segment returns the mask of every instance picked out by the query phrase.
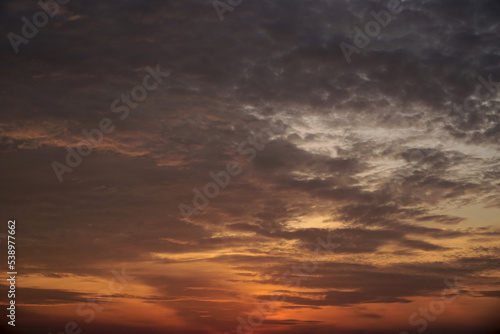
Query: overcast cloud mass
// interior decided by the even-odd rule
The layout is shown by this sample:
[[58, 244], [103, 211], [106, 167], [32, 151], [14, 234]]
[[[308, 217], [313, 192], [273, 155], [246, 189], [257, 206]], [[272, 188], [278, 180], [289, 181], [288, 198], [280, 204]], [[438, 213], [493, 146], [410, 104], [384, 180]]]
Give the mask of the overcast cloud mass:
[[[32, 38], [23, 37], [23, 28], [41, 8], [36, 1], [3, 1], [0, 5], [0, 102], [0, 146], [2, 277], [7, 276], [7, 220], [16, 219], [16, 327], [7, 324], [7, 280], [1, 282], [2, 333], [182, 333], [344, 334], [413, 333], [495, 334], [500, 332], [500, 124], [500, 2], [493, 0], [269, 0], [220, 1], [204, 0], [151, 0], [63, 1], [38, 18], [47, 20]], [[80, 144], [94, 128], [92, 149]], [[364, 27], [377, 16], [385, 26], [378, 23]]]

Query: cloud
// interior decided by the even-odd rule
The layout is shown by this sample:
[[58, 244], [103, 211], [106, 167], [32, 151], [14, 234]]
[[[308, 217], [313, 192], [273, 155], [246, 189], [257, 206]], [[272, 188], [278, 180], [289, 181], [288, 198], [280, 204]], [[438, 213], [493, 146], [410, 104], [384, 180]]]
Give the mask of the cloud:
[[[500, 82], [498, 34], [499, 3], [493, 0], [463, 1], [403, 1], [404, 10], [347, 65], [338, 44], [352, 41], [354, 26], [362, 27], [372, 19], [370, 12], [384, 9], [388, 1], [244, 1], [220, 21], [210, 1], [71, 1], [15, 55], [7, 38], [0, 40], [0, 93], [3, 107], [0, 116], [0, 179], [4, 212], [17, 220], [26, 278], [25, 299], [33, 324], [51, 314], [46, 327], [67, 321], [49, 310], [92, 295], [92, 288], [65, 291], [59, 284], [83, 279], [106, 279], [113, 268], [126, 264], [139, 283], [123, 294], [122, 302], [156, 307], [147, 316], [156, 317], [164, 311], [181, 326], [168, 326], [157, 332], [208, 333], [234, 330], [234, 319], [253, 311], [252, 298], [266, 299], [273, 289], [286, 290], [280, 275], [313, 255], [319, 239], [328, 237], [341, 247], [318, 260], [318, 271], [303, 281], [303, 290], [286, 289], [287, 302], [275, 318], [265, 320], [268, 332], [319, 333], [334, 329], [341, 333], [367, 333], [401, 329], [384, 323], [388, 314], [371, 308], [359, 311], [361, 304], [389, 305], [388, 309], [405, 308], [416, 299], [440, 292], [444, 278], [459, 276], [480, 287], [474, 297], [485, 309], [491, 306], [486, 299], [496, 295], [498, 260], [499, 158], [499, 93], [483, 81]], [[110, 118], [117, 127], [60, 185], [50, 163], [66, 161], [66, 146], [74, 147], [85, 138], [81, 130], [96, 128], [103, 117]], [[192, 203], [194, 190], [212, 181], [208, 173], [220, 171], [231, 159], [239, 162], [243, 171], [188, 223], [182, 221], [178, 205]], [[158, 64], [171, 75], [122, 121], [111, 109], [111, 103], [141, 83], [148, 67]], [[0, 17], [6, 32], [21, 33], [23, 15], [30, 19], [39, 8], [35, 3], [10, 0], [0, 4]], [[285, 130], [272, 136], [251, 162], [237, 150], [239, 145], [273, 122], [282, 122]], [[380, 321], [380, 330], [360, 322], [357, 329], [349, 329], [322, 317], [323, 312], [350, 310], [346, 320]], [[122, 329], [111, 316], [102, 318], [113, 325], [94, 325], [91, 332], [144, 331], [137, 323]], [[448, 330], [473, 328], [466, 320], [453, 324], [444, 319]], [[468, 99], [477, 92], [489, 97]]]

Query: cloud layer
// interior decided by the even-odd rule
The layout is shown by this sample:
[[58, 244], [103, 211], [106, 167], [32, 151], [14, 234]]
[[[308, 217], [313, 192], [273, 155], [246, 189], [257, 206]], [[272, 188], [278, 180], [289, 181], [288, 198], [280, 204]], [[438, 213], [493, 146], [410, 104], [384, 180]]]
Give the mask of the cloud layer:
[[[369, 12], [385, 10], [387, 1], [286, 0], [244, 1], [220, 21], [211, 1], [70, 1], [16, 54], [7, 37], [0, 40], [0, 94], [4, 111], [0, 114], [1, 200], [6, 219], [16, 219], [20, 281], [19, 333], [31, 333], [34, 329], [60, 332], [68, 321], [76, 321], [83, 330], [94, 333], [146, 331], [150, 333], [237, 333], [238, 320], [255, 311], [254, 301], [265, 302], [279, 293], [287, 299], [258, 328], [263, 333], [373, 333], [409, 330], [408, 316], [441, 295], [445, 279], [459, 278], [464, 287], [459, 297], [426, 332], [489, 333], [499, 309], [500, 253], [499, 130], [500, 48], [498, 44], [500, 4], [493, 0], [433, 1], [402, 1], [403, 10], [348, 64], [338, 44], [353, 42], [353, 27], [362, 27], [373, 18]], [[68, 147], [75, 149], [85, 137], [81, 131], [97, 128], [102, 118], [110, 118], [116, 127], [60, 184], [51, 165], [55, 161], [65, 164]], [[178, 204], [191, 204], [196, 190], [213, 181], [208, 173], [225, 170], [228, 161], [237, 161], [242, 170], [200, 213], [184, 220]], [[158, 65], [170, 74], [124, 121], [112, 110], [111, 103], [142, 83], [148, 68]], [[74, 312], [80, 303], [94, 297], [123, 266], [136, 279], [88, 323]], [[22, 33], [23, 16], [30, 19], [40, 8], [30, 1], [6, 1], [0, 5], [0, 18], [4, 32]], [[283, 273], [313, 258], [319, 237], [341, 246], [317, 258], [317, 270], [303, 277], [295, 288], [282, 280]], [[271, 124], [282, 124], [284, 129], [263, 140], [257, 135]], [[256, 154], [254, 159], [240, 151], [243, 143]]]

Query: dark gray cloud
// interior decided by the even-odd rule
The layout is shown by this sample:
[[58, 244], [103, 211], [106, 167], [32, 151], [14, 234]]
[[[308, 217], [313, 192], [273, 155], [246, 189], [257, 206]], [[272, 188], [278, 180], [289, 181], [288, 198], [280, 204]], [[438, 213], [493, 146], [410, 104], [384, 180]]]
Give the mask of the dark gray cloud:
[[[0, 98], [3, 106], [0, 115], [0, 172], [2, 212], [18, 221], [19, 256], [32, 285], [24, 287], [26, 303], [36, 305], [75, 303], [87, 293], [33, 285], [35, 280], [71, 280], [76, 276], [110, 278], [110, 271], [126, 263], [133, 272], [153, 268], [146, 274], [136, 274], [138, 283], [157, 292], [156, 298], [142, 293], [124, 295], [176, 310], [179, 318], [193, 325], [162, 331], [208, 333], [221, 329], [233, 330], [235, 317], [252, 309], [239, 285], [246, 280], [255, 286], [278, 285], [281, 273], [313, 254], [318, 239], [330, 235], [332, 242], [341, 245], [329, 260], [322, 260], [316, 276], [304, 280], [304, 286], [323, 293], [325, 298], [288, 291], [289, 311], [298, 306], [316, 310], [331, 306], [354, 307], [364, 303], [406, 304], [414, 298], [440, 291], [443, 279], [461, 275], [475, 284], [493, 285], [500, 255], [498, 246], [500, 197], [499, 116], [500, 48], [498, 44], [500, 6], [497, 0], [403, 1], [403, 9], [348, 65], [338, 44], [352, 41], [354, 29], [373, 19], [370, 12], [385, 9], [387, 0], [244, 1], [220, 21], [211, 1], [192, 0], [176, 1], [69, 1], [16, 55], [6, 35], [10, 32], [21, 33], [23, 15], [30, 19], [40, 9], [34, 1], [6, 1], [0, 3]], [[65, 161], [67, 145], [74, 148], [85, 138], [81, 131], [95, 128], [107, 116], [117, 128], [59, 184], [50, 163]], [[212, 181], [208, 173], [221, 171], [234, 159], [243, 169], [201, 213], [184, 222], [177, 206], [192, 203], [195, 189]], [[148, 68], [157, 66], [171, 74], [123, 121], [111, 109], [111, 102], [141, 83]], [[266, 321], [272, 333], [326, 332], [328, 328], [348, 333], [342, 326], [290, 318]], [[238, 149], [274, 121], [285, 126], [257, 149], [253, 160]], [[57, 316], [42, 322], [39, 310], [31, 307], [26, 313], [51, 331]], [[474, 298], [498, 297], [496, 289], [479, 288]], [[210, 265], [229, 270], [235, 274], [219, 277], [205, 268]], [[386, 319], [371, 309], [355, 312], [366, 319]], [[112, 330], [100, 324], [94, 333]], [[199, 275], [186, 269], [200, 265]], [[211, 317], [200, 311], [214, 309]], [[132, 326], [123, 333], [142, 330]], [[361, 328], [356, 333], [377, 332]]]

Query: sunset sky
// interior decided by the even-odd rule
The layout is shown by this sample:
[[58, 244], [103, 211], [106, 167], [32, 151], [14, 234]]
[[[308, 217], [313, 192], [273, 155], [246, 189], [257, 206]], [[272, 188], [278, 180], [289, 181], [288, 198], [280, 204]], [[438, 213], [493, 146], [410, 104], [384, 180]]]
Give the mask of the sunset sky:
[[59, 0], [62, 4], [42, 7], [36, 1], [5, 0], [0, 3], [0, 102], [1, 256], [3, 277], [7, 277], [7, 220], [16, 219], [16, 327], [7, 324], [7, 280], [0, 281], [1, 333], [36, 334], [241, 334], [401, 334], [500, 334], [500, 1], [494, 0], [107, 0], [103, 1]]

